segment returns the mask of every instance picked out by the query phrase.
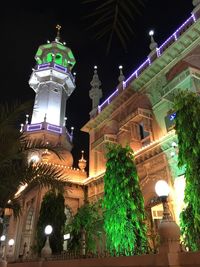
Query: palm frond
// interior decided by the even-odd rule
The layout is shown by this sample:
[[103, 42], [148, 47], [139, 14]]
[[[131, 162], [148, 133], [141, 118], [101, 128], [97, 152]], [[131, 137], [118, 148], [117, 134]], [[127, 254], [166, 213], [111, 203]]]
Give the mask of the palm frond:
[[110, 50], [114, 35], [117, 37], [121, 45], [122, 45], [125, 50], [129, 39], [129, 35], [134, 33], [134, 26], [133, 22], [135, 18], [136, 14], [140, 14], [141, 7], [144, 7], [144, 0], [102, 0], [85, 0], [81, 2], [84, 4], [91, 5], [92, 12], [84, 17], [88, 19], [93, 19], [94, 21], [88, 29], [95, 29], [95, 38], [99, 39], [108, 36], [107, 48], [107, 52], [111, 51]]

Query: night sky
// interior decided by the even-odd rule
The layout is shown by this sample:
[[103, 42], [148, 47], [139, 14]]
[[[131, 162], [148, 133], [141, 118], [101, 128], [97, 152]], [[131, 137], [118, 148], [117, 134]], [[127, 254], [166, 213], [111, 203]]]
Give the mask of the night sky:
[[73, 70], [77, 73], [75, 90], [67, 102], [67, 126], [69, 130], [71, 126], [75, 126], [74, 137], [74, 147], [73, 152], [75, 159], [75, 165], [77, 165], [77, 159], [81, 155], [80, 151], [84, 148], [88, 159], [88, 134], [80, 132], [80, 128], [88, 121], [92, 103], [89, 97], [90, 83], [93, 73], [93, 66], [97, 64], [99, 77], [102, 83], [103, 96], [102, 101], [114, 91], [116, 86], [119, 73], [118, 66], [123, 64], [125, 77], [128, 77], [146, 58], [150, 51], [149, 48], [150, 39], [148, 33], [150, 29], [154, 29], [155, 33], [155, 39], [160, 46], [190, 15], [193, 8], [192, 0], [146, 0], [145, 7], [140, 8], [141, 15], [136, 14], [133, 26], [135, 34], [131, 36], [127, 46], [126, 52], [115, 38], [109, 54], [106, 54], [106, 39], [97, 41], [93, 37], [96, 29], [87, 30], [85, 29], [95, 21], [92, 19], [85, 19], [84, 16], [89, 14], [93, 9], [92, 4], [83, 4], [81, 0], [49, 1], [36, 1], [17, 2], [13, 3], [9, 1], [4, 2], [6, 6], [1, 8], [1, 103], [6, 101], [10, 103], [18, 99], [22, 101], [34, 99], [34, 91], [28, 86], [28, 81], [35, 63], [34, 58], [36, 52], [39, 45], [46, 43], [47, 39], [51, 41], [55, 39], [56, 32], [55, 27], [58, 22], [62, 27], [61, 34], [62, 40], [66, 42], [68, 47], [72, 50], [77, 62]]

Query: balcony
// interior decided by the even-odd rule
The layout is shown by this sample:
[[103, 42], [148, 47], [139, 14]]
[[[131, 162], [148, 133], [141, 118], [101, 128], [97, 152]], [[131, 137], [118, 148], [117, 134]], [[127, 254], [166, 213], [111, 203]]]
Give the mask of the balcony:
[[103, 150], [106, 143], [117, 143], [117, 136], [113, 134], [105, 134], [103, 135], [98, 139], [91, 144], [91, 148], [92, 150], [94, 149], [98, 151], [102, 152], [102, 150]]
[[128, 115], [124, 120], [120, 122], [119, 127], [120, 131], [127, 131], [127, 128], [133, 123], [138, 123], [142, 121], [143, 119], [147, 119], [152, 120], [152, 114], [151, 110], [139, 108], [137, 108], [137, 109]]

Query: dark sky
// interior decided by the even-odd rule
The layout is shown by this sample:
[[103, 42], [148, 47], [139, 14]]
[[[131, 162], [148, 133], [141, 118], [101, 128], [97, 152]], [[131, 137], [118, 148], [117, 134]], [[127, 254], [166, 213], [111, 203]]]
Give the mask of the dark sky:
[[132, 24], [135, 32], [134, 36], [130, 36], [126, 53], [115, 38], [110, 53], [106, 56], [106, 40], [96, 40], [93, 38], [96, 28], [88, 31], [85, 29], [95, 21], [91, 19], [84, 19], [84, 16], [90, 14], [93, 8], [92, 4], [83, 4], [81, 0], [49, 1], [36, 0], [23, 3], [17, 0], [13, 3], [10, 1], [5, 2], [5, 8], [1, 7], [1, 14], [0, 18], [1, 26], [1, 102], [7, 101], [12, 103], [16, 98], [24, 101], [30, 99], [34, 99], [34, 91], [29, 87], [28, 82], [32, 69], [35, 65], [34, 56], [39, 45], [46, 43], [47, 40], [54, 40], [56, 32], [55, 27], [57, 23], [62, 24], [62, 29], [61, 34], [62, 38], [72, 50], [77, 62], [74, 69], [77, 73], [76, 85], [76, 89], [67, 102], [67, 114], [68, 119], [67, 124], [68, 128], [75, 126], [74, 137], [74, 147], [73, 152], [75, 156], [75, 165], [82, 149], [86, 150], [86, 157], [88, 158], [88, 135], [80, 132], [80, 128], [88, 121], [91, 108], [91, 101], [89, 98], [90, 82], [93, 74], [93, 66], [97, 64], [99, 77], [102, 83], [103, 96], [102, 101], [113, 92], [117, 84], [118, 73], [118, 66], [123, 64], [125, 77], [128, 77], [131, 72], [145, 60], [149, 52], [149, 39], [148, 32], [152, 27], [155, 31], [155, 39], [159, 45], [173, 33], [190, 15], [193, 8], [192, 4], [192, 0], [146, 0], [145, 8], [141, 8], [141, 15], [136, 15], [135, 20]]

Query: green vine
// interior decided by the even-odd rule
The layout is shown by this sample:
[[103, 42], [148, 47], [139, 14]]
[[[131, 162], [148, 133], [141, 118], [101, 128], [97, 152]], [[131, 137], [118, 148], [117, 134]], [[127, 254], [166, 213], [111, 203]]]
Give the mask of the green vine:
[[111, 252], [115, 251], [118, 255], [122, 253], [127, 255], [138, 254], [142, 254], [147, 252], [147, 235], [146, 226], [144, 222], [145, 218], [144, 201], [140, 188], [139, 181], [135, 165], [133, 161], [133, 152], [131, 148], [127, 146], [123, 148], [119, 145], [110, 144], [108, 147], [106, 170], [104, 178], [104, 193], [103, 206], [105, 210], [104, 215], [104, 225], [106, 236], [107, 249]]
[[185, 91], [178, 94], [175, 100], [176, 120], [176, 131], [178, 138], [179, 151], [178, 160], [179, 167], [185, 166], [185, 176], [186, 180], [185, 197], [184, 201], [185, 201], [186, 206], [183, 210], [180, 216], [180, 223], [181, 231], [183, 239], [185, 246], [189, 248], [189, 250], [196, 251], [200, 249], [200, 181], [200, 97], [196, 93], [192, 92]]

